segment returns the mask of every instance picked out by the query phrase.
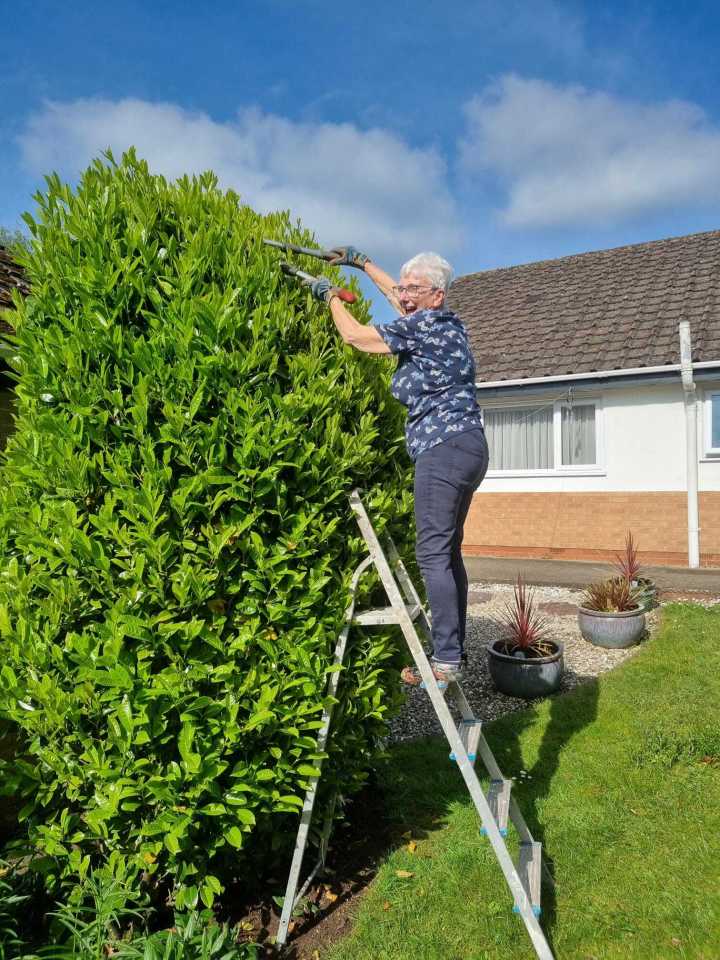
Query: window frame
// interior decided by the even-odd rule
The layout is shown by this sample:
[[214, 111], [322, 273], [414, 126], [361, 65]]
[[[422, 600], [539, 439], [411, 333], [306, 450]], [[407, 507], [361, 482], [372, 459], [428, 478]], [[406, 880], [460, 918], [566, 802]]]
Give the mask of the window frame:
[[[607, 471], [605, 456], [604, 411], [602, 395], [583, 395], [572, 400], [572, 406], [595, 406], [595, 438], [596, 464], [562, 465], [562, 410], [571, 405], [566, 396], [552, 400], [553, 414], [553, 440], [552, 444], [553, 466], [549, 468], [533, 469], [493, 469], [491, 463], [487, 473], [487, 478], [582, 476], [604, 476]], [[550, 402], [541, 397], [484, 401], [480, 392], [478, 399], [484, 421], [485, 411], [493, 409], [525, 409], [529, 407], [550, 406]]]
[[712, 460], [717, 460], [720, 456], [720, 447], [712, 447], [712, 412], [713, 398], [717, 397], [720, 402], [720, 384], [716, 384], [708, 387], [704, 390], [703, 399], [704, 414], [703, 421], [704, 434], [702, 447], [704, 458]]

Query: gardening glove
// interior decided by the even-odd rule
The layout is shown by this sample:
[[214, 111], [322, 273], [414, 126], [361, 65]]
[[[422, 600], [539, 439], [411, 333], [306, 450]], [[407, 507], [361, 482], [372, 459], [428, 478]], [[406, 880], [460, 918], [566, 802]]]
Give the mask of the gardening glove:
[[314, 298], [322, 302], [328, 302], [333, 294], [336, 290], [328, 278], [322, 276], [310, 283], [310, 289]]
[[338, 266], [344, 265], [364, 270], [365, 264], [371, 259], [366, 255], [352, 246], [345, 246], [332, 248], [329, 252], [335, 255], [329, 262], [333, 265]]

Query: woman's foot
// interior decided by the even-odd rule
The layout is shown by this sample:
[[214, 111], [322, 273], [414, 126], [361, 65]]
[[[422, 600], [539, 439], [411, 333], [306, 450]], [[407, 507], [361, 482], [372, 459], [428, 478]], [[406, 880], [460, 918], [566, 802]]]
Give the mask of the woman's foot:
[[[431, 660], [430, 665], [438, 686], [442, 690], [446, 689], [451, 682], [459, 682], [462, 678], [462, 663], [445, 663]], [[415, 665], [407, 666], [401, 671], [401, 680], [405, 683], [412, 686], [423, 686], [425, 685], [419, 670]]]

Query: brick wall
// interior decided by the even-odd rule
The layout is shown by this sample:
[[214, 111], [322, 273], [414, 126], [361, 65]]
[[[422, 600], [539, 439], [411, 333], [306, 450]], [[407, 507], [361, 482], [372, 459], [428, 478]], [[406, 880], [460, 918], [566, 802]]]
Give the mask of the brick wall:
[[[687, 565], [687, 497], [681, 492], [555, 493], [479, 493], [475, 495], [465, 527], [464, 552], [470, 555], [533, 557], [564, 559], [611, 560], [623, 546], [627, 530], [631, 530], [638, 545], [641, 561], [648, 565]], [[701, 566], [720, 566], [720, 492], [702, 492], [700, 496], [700, 532]]]

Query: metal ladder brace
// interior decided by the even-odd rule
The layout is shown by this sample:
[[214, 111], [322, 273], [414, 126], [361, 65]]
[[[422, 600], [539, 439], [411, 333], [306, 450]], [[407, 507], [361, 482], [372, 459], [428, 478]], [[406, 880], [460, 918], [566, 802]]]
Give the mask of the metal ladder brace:
[[[349, 500], [370, 553], [356, 569], [351, 582], [351, 599], [335, 650], [333, 667], [328, 684], [328, 693], [334, 699], [351, 626], [396, 625], [400, 626], [451, 750], [450, 759], [456, 762], [481, 821], [481, 833], [488, 838], [514, 899], [514, 910], [522, 919], [539, 960], [553, 960], [553, 955], [539, 923], [541, 872], [552, 882], [541, 857], [541, 844], [534, 839], [511, 793], [511, 781], [504, 777], [482, 732], [482, 722], [475, 717], [459, 683], [453, 681], [444, 692], [437, 686], [418, 631], [430, 641], [430, 621], [417, 592], [391, 539], [388, 538], [386, 557], [358, 491], [354, 489]], [[307, 844], [319, 779], [316, 775], [310, 779], [304, 802], [276, 940], [279, 945], [286, 944], [292, 912], [325, 862], [336, 801], [331, 802], [321, 833], [319, 858], [307, 879], [298, 892], [301, 867]], [[384, 608], [355, 612], [355, 596], [361, 576], [375, 566], [391, 606]], [[325, 752], [332, 714], [331, 704], [324, 711], [317, 739], [317, 753]], [[520, 843], [517, 867], [513, 862], [505, 842], [508, 819], [516, 829]], [[479, 756], [490, 778], [490, 786], [486, 797], [474, 768]], [[457, 726], [446, 701], [451, 696], [462, 718]]]

